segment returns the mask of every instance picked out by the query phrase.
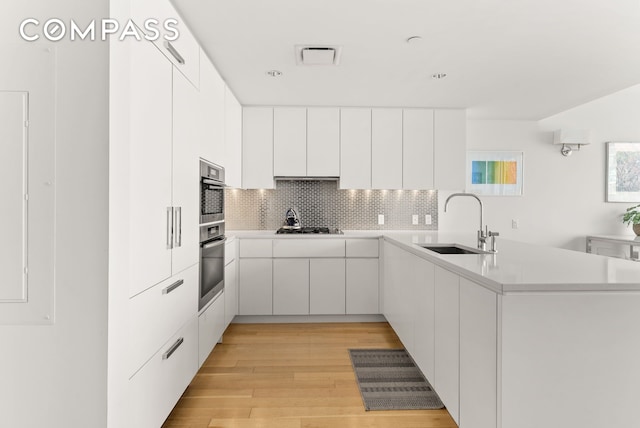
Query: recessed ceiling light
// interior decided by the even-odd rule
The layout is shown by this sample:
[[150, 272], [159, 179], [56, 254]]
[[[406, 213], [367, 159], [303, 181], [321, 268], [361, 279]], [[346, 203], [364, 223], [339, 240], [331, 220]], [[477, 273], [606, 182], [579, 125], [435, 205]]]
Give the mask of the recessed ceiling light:
[[435, 73], [431, 75], [431, 78], [435, 80], [439, 80], [443, 79], [447, 77], [447, 74], [445, 73]]
[[271, 77], [279, 77], [283, 74], [281, 71], [277, 70], [270, 70], [265, 73]]
[[409, 44], [415, 44], [419, 43], [422, 39], [422, 37], [417, 35], [406, 38], [406, 42]]

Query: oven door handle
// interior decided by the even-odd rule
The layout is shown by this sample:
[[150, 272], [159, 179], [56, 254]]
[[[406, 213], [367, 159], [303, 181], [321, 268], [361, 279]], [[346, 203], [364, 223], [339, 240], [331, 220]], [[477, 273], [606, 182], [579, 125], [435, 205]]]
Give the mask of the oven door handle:
[[221, 187], [221, 188], [226, 186], [225, 185], [223, 182], [205, 178], [202, 178], [202, 183], [216, 186]]
[[202, 247], [202, 249], [209, 249], [224, 244], [227, 239], [226, 236], [225, 238], [218, 240], [216, 240], [213, 242], [205, 244]]

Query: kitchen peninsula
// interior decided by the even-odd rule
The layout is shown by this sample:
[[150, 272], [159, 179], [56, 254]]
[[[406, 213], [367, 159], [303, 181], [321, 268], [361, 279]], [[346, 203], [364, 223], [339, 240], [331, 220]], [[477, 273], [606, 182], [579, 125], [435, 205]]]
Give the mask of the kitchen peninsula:
[[[640, 394], [635, 387], [640, 381], [640, 345], [637, 340], [640, 333], [640, 265], [630, 261], [500, 239], [498, 254], [438, 254], [420, 246], [431, 244], [459, 244], [475, 248], [475, 236], [434, 232], [345, 231], [344, 235], [330, 235], [306, 237], [276, 237], [273, 231], [243, 231], [237, 233], [242, 254], [243, 241], [262, 242], [263, 249], [274, 249], [285, 240], [305, 240], [301, 248], [314, 241], [340, 242], [380, 240], [379, 265], [379, 311], [389, 322], [442, 399], [451, 415], [461, 428], [505, 428], [634, 426], [640, 418], [637, 404]], [[240, 296], [243, 291], [241, 254]]]

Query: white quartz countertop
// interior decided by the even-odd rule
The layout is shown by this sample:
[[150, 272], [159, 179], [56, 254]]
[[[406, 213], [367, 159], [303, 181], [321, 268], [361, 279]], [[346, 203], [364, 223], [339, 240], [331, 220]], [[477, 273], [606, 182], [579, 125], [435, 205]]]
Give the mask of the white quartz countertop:
[[498, 254], [440, 254], [421, 248], [418, 244], [455, 243], [476, 248], [476, 236], [434, 232], [398, 232], [384, 231], [384, 239], [449, 270], [500, 293], [531, 292], [604, 291], [640, 291], [640, 263], [632, 261], [568, 250], [524, 243], [498, 238]]
[[472, 248], [476, 248], [476, 235], [467, 233], [461, 234], [427, 231], [357, 230], [347, 230], [341, 235], [298, 235], [276, 234], [274, 230], [229, 231], [228, 234], [240, 238], [299, 239], [382, 238], [418, 256], [499, 293], [537, 292], [602, 291], [640, 291], [640, 262], [637, 262], [562, 249], [518, 242], [497, 237], [498, 254], [439, 254], [420, 247], [419, 244], [460, 244]]

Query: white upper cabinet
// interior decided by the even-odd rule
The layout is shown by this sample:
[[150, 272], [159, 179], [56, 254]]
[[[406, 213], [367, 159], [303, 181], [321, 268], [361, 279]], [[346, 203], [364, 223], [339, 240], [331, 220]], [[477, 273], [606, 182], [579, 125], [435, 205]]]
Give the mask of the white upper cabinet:
[[273, 142], [274, 176], [302, 177], [307, 175], [306, 167], [307, 157], [307, 153], [306, 108], [275, 108], [273, 114]]
[[372, 184], [371, 177], [371, 159], [372, 154], [371, 137], [371, 109], [363, 108], [347, 108], [340, 110], [340, 186], [341, 189], [370, 189]]
[[224, 111], [225, 123], [224, 127], [225, 139], [225, 177], [226, 185], [233, 188], [240, 188], [242, 185], [242, 107], [230, 89], [225, 84], [225, 94], [224, 98], [225, 106]]
[[243, 143], [242, 160], [242, 187], [245, 189], [270, 189], [274, 188], [273, 149], [273, 108], [261, 107], [247, 107], [243, 109], [243, 132], [242, 139]]
[[225, 166], [225, 84], [210, 60], [206, 57], [205, 53], [201, 50], [200, 73], [200, 102], [198, 111], [199, 119], [197, 125], [200, 130], [199, 140], [200, 142], [200, 157], [219, 165]]
[[453, 190], [461, 190], [465, 188], [466, 144], [466, 110], [435, 110], [435, 114], [434, 121], [435, 125], [434, 136], [435, 145], [434, 156], [435, 161], [434, 166], [434, 185], [436, 189]]
[[403, 189], [417, 189], [421, 190], [430, 189], [435, 189], [434, 182], [434, 111], [431, 109], [404, 109], [403, 114]]
[[340, 109], [336, 108], [307, 108], [307, 176], [316, 177], [338, 177], [340, 174]]
[[372, 109], [371, 151], [372, 165], [372, 188], [377, 189], [403, 189], [403, 138], [402, 117], [403, 111], [400, 109]]
[[[167, 247], [171, 237], [169, 231], [172, 200], [172, 81], [173, 67], [152, 43], [148, 42], [131, 43], [130, 140], [130, 234], [131, 274], [130, 295], [134, 295], [171, 276], [171, 252]], [[153, 177], [151, 186], [149, 178]]]
[[[153, 30], [145, 29], [145, 22], [151, 18], [157, 19], [160, 24], [151, 27], [159, 32], [159, 36], [154, 42], [159, 49], [197, 89], [200, 84], [200, 48], [197, 41], [177, 12], [169, 0], [131, 0], [131, 17], [135, 24], [147, 34], [153, 37]], [[169, 19], [175, 19], [177, 24], [169, 26], [170, 30], [165, 29], [164, 24]]]

